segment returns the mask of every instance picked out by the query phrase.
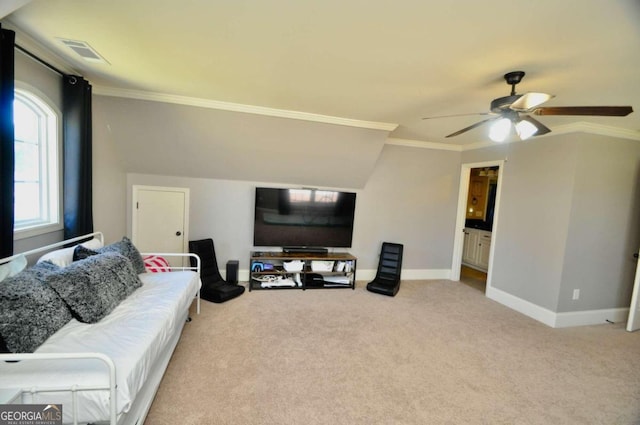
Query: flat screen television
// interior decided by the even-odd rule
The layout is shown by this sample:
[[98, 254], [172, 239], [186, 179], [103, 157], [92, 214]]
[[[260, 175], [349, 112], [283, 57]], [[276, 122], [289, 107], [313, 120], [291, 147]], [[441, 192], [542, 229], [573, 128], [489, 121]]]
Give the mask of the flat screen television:
[[356, 193], [316, 189], [287, 189], [256, 187], [255, 196], [254, 239], [254, 246], [275, 246], [287, 248], [304, 247], [351, 247], [352, 241]]

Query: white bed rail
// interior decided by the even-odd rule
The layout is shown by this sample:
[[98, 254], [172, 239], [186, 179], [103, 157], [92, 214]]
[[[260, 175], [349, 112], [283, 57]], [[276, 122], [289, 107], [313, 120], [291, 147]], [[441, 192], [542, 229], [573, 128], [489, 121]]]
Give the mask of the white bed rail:
[[100, 240], [103, 245], [104, 243], [104, 236], [102, 232], [95, 232], [70, 239], [51, 244], [20, 253], [15, 254], [11, 256], [0, 259], [0, 265], [7, 263], [13, 260], [22, 256], [26, 257], [31, 255], [49, 251], [61, 247], [81, 241], [91, 239], [92, 237]]
[[110, 425], [117, 425], [117, 419], [116, 376], [116, 367], [112, 360], [106, 355], [99, 353], [4, 353], [0, 355], [0, 361], [13, 362], [13, 361], [52, 360], [69, 360], [90, 359], [102, 361], [107, 366], [109, 373], [109, 382], [108, 386], [78, 386], [80, 385], [54, 387], [40, 386], [24, 388], [18, 386], [14, 397], [6, 402], [11, 403], [20, 398], [20, 403], [26, 402], [25, 397], [27, 394], [31, 394], [31, 402], [34, 402], [33, 398], [37, 393], [70, 392], [72, 395], [72, 410], [73, 424], [77, 425], [78, 411], [77, 393], [80, 391], [109, 391], [109, 421]]
[[[147, 267], [166, 271], [195, 271], [199, 277], [200, 276], [201, 268], [201, 259], [197, 254], [191, 253], [146, 253], [141, 253], [142, 258], [149, 256], [156, 256], [165, 258], [181, 258], [184, 265], [184, 259], [189, 259], [189, 265], [190, 263], [190, 258], [194, 258], [196, 261], [196, 266], [168, 266], [170, 267], [162, 266]], [[196, 295], [196, 306], [197, 314], [200, 315], [200, 286]]]
[[[27, 257], [32, 255], [50, 251], [57, 248], [93, 238], [97, 238], [104, 246], [104, 234], [99, 231], [54, 243], [41, 247], [15, 254], [11, 256], [0, 259], [0, 265], [8, 263], [15, 259], [22, 257]], [[158, 256], [171, 258], [180, 257], [184, 259], [192, 258], [196, 258], [196, 266], [185, 266], [153, 267], [165, 271], [195, 271], [200, 277], [201, 265], [201, 260], [197, 254], [189, 253], [141, 253], [142, 256]], [[200, 288], [196, 296], [197, 314], [200, 314]]]
[[[16, 393], [14, 397], [4, 402], [8, 403], [15, 402], [20, 398], [20, 402], [24, 402], [24, 398], [30, 394], [32, 398], [39, 393], [64, 392], [71, 392], [72, 396], [73, 421], [74, 425], [78, 423], [77, 391], [109, 391], [110, 402], [109, 407], [109, 425], [117, 425], [116, 369], [115, 365], [111, 359], [106, 355], [99, 353], [0, 353], [0, 361], [4, 362], [21, 361], [92, 359], [101, 361], [107, 365], [109, 376], [109, 386], [83, 386], [75, 385], [71, 386], [49, 387], [41, 386], [22, 388], [18, 383], [15, 388]], [[46, 252], [78, 242], [94, 238], [98, 238], [104, 246], [104, 236], [102, 232], [94, 232], [89, 234], [58, 242], [0, 259], [0, 265], [7, 263], [17, 258]], [[142, 257], [154, 255], [169, 258], [182, 258], [181, 263], [184, 264], [187, 259], [195, 258], [196, 266], [172, 266], [164, 269], [171, 271], [195, 271], [200, 277], [201, 261], [198, 255], [191, 253], [141, 253]], [[200, 289], [199, 287], [195, 296], [197, 303], [197, 314], [200, 314]]]

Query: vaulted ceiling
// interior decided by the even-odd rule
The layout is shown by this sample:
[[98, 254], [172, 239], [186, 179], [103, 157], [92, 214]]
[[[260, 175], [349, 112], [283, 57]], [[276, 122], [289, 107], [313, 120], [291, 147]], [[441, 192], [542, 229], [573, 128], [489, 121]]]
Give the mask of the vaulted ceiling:
[[[92, 82], [97, 93], [142, 97], [151, 94], [209, 102], [222, 109], [237, 108], [279, 116], [298, 112], [314, 118], [360, 123], [390, 130], [390, 138], [419, 143], [442, 143], [452, 146], [476, 144], [487, 141], [486, 125], [450, 139], [444, 136], [487, 117], [474, 115], [422, 120], [426, 117], [488, 112], [490, 100], [510, 94], [502, 74], [516, 69], [527, 72], [517, 92], [539, 91], [556, 95], [544, 106], [577, 105], [631, 105], [637, 112], [623, 118], [585, 117], [541, 117], [537, 118], [557, 133], [573, 128], [617, 129], [633, 136], [640, 133], [640, 53], [640, 3], [636, 0], [544, 0], [512, 2], [493, 0], [426, 1], [408, 0], [334, 0], [312, 1], [286, 0], [189, 0], [185, 1], [131, 0], [90, 1], [84, 0], [9, 0], [0, 12], [27, 37], [51, 51]], [[84, 41], [102, 56], [107, 63], [85, 62], [59, 39]]]

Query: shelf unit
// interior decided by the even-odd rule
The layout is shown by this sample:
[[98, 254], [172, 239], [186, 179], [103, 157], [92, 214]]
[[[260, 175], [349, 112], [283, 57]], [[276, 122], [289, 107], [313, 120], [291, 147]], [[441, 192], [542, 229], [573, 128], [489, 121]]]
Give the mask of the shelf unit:
[[[357, 258], [348, 253], [293, 253], [262, 251], [255, 251], [250, 254], [250, 267], [249, 290], [298, 289], [341, 288], [348, 288], [355, 289]], [[285, 270], [285, 263], [301, 260], [302, 266], [299, 271]], [[312, 269], [313, 262], [320, 262], [324, 264], [332, 263], [331, 270], [325, 269], [321, 271]]]

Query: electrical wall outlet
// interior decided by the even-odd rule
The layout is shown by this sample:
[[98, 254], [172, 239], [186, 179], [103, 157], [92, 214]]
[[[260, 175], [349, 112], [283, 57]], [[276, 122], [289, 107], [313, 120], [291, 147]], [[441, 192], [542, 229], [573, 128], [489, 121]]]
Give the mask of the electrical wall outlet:
[[574, 300], [578, 300], [580, 295], [580, 289], [574, 289], [572, 299]]

